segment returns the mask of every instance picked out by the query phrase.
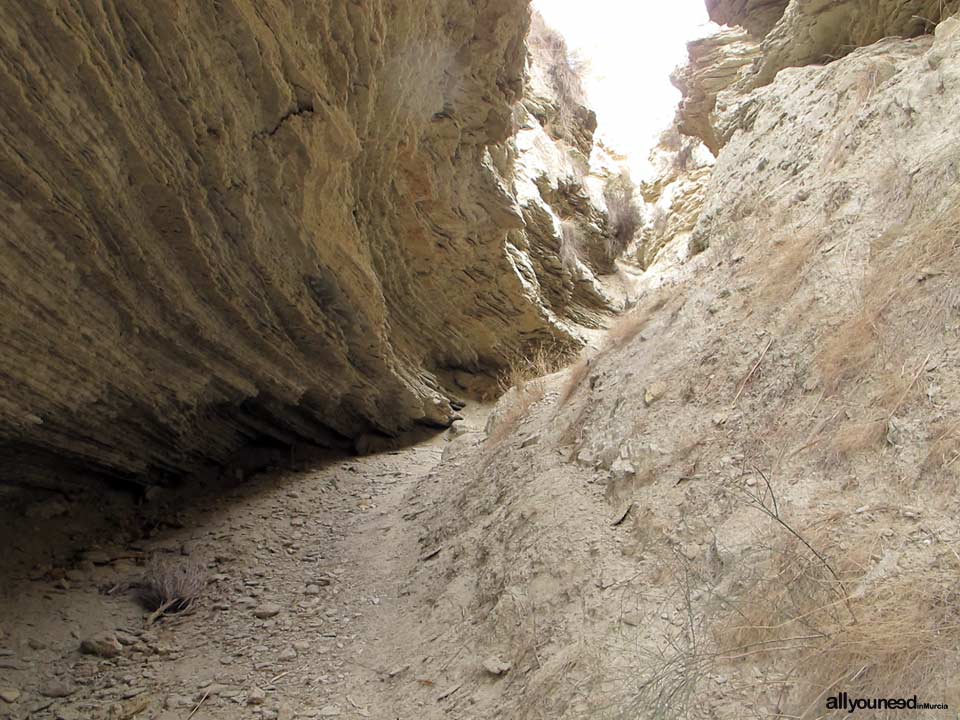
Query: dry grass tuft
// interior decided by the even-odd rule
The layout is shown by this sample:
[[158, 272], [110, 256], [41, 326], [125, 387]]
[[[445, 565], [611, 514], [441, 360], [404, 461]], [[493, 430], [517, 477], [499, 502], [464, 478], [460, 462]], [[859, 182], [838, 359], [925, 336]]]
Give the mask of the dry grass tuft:
[[845, 382], [853, 380], [864, 373], [875, 358], [877, 349], [877, 318], [875, 314], [864, 311], [843, 323], [824, 344], [817, 357], [825, 390], [829, 394], [835, 393]]
[[588, 373], [590, 365], [590, 359], [582, 354], [575, 363], [570, 366], [565, 382], [561, 389], [558, 405], [562, 407], [568, 402], [576, 391], [582, 384]]
[[887, 420], [860, 421], [849, 421], [842, 424], [833, 435], [830, 447], [835, 454], [841, 457], [849, 457], [878, 447], [882, 445], [887, 433], [888, 425]]
[[923, 469], [928, 472], [941, 469], [960, 468], [960, 423], [949, 424], [942, 422], [936, 424], [932, 429], [930, 436], [931, 444], [923, 464]]
[[608, 331], [605, 340], [605, 350], [613, 349], [622, 347], [638, 336], [649, 323], [655, 314], [664, 308], [676, 295], [675, 289], [661, 287], [649, 299], [629, 312], [622, 315]]
[[815, 249], [819, 244], [819, 238], [811, 232], [800, 232], [789, 237], [779, 247], [774, 249], [774, 254], [770, 264], [763, 269], [760, 287], [760, 299], [766, 305], [778, 306], [795, 294], [806, 274], [805, 270]]
[[920, 325], [911, 327], [912, 332], [919, 331], [921, 335], [939, 333], [948, 315], [956, 310], [960, 297], [953, 280], [960, 271], [960, 203], [947, 212], [897, 240], [886, 238], [883, 247], [877, 248], [864, 279], [860, 310], [840, 326], [824, 344], [817, 357], [826, 391], [831, 394], [839, 390], [844, 384], [857, 381], [875, 366], [882, 333], [890, 345], [897, 346], [902, 342], [887, 319], [890, 315], [908, 316], [921, 319]]
[[510, 404], [495, 424], [488, 438], [492, 443], [499, 443], [511, 435], [519, 423], [529, 412], [531, 407], [545, 397], [546, 388], [542, 378], [560, 369], [568, 358], [567, 353], [541, 346], [528, 355], [518, 357], [500, 376], [500, 386]]
[[166, 558], [159, 556], [153, 556], [147, 565], [141, 585], [141, 600], [146, 608], [156, 613], [176, 613], [186, 611], [201, 596], [208, 582], [206, 566], [195, 560], [186, 558]]
[[[772, 547], [766, 563], [736, 598], [726, 598], [730, 613], [714, 627], [718, 662], [746, 662], [763, 667], [766, 682], [790, 688], [783, 698], [785, 716], [800, 718], [822, 717], [826, 697], [844, 689], [853, 697], [909, 697], [915, 694], [929, 701], [942, 701], [948, 688], [955, 682], [956, 664], [960, 652], [960, 595], [955, 586], [955, 568], [937, 561], [896, 571], [890, 576], [875, 570], [870, 557], [878, 557], [879, 539], [871, 534], [827, 529], [833, 523], [827, 522], [803, 532], [804, 537], [832, 562], [832, 570], [794, 537]], [[896, 717], [879, 712], [870, 717]]]

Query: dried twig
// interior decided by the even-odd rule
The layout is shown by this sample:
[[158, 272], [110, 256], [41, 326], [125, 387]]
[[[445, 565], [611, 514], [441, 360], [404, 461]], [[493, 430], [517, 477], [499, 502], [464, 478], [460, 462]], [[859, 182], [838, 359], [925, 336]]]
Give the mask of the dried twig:
[[836, 582], [839, 589], [839, 594], [855, 624], [857, 619], [850, 602], [848, 593], [838, 573], [822, 554], [817, 550], [796, 530], [792, 527], [782, 518], [776, 496], [769, 478], [755, 465], [754, 469], [763, 480], [770, 498], [769, 505], [766, 498], [757, 493], [746, 493], [752, 505], [772, 519], [807, 548], [829, 572]]
[[748, 374], [741, 383], [733, 401], [732, 404], [736, 405], [746, 386], [760, 366], [763, 360], [773, 343], [773, 338], [769, 339], [760, 356]]
[[195, 715], [206, 700], [210, 694], [210, 690], [206, 690], [200, 700], [187, 717], [187, 720], [189, 720]]

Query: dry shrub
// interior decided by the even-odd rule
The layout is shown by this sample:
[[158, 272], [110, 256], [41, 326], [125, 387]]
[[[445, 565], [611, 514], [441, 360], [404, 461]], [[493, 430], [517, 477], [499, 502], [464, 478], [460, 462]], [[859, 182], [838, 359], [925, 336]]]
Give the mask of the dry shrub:
[[611, 177], [607, 182], [604, 191], [609, 223], [609, 231], [604, 249], [605, 260], [608, 266], [612, 268], [615, 260], [628, 248], [642, 224], [642, 216], [640, 208], [635, 197], [636, 188], [628, 173], [623, 172], [619, 175]]
[[146, 608], [154, 612], [159, 611], [174, 613], [186, 611], [200, 596], [207, 586], [207, 571], [205, 565], [195, 560], [187, 558], [167, 558], [160, 556], [153, 556], [148, 563], [141, 584], [141, 600]]
[[584, 106], [586, 94], [583, 83], [586, 63], [570, 51], [563, 36], [548, 26], [540, 13], [533, 12], [528, 42], [530, 46], [542, 54], [546, 62], [546, 74], [557, 101], [557, 116], [553, 122], [558, 135], [571, 136], [575, 129], [580, 108]]
[[[841, 531], [831, 519], [801, 534], [823, 557], [812, 554], [795, 536], [772, 546], [758, 573], [746, 582], [737, 597], [724, 598], [727, 614], [713, 627], [719, 662], [746, 661], [763, 669], [764, 682], [790, 688], [783, 711], [794, 718], [823, 717], [826, 697], [844, 689], [853, 697], [910, 697], [915, 693], [924, 701], [939, 702], [953, 682], [960, 647], [960, 596], [954, 584], [955, 569], [937, 559], [908, 569], [896, 568], [891, 576], [871, 571], [871, 556], [877, 555], [877, 537], [864, 532]], [[880, 712], [870, 717], [895, 717]]]
[[663, 148], [670, 151], [679, 151], [683, 143], [684, 139], [679, 130], [675, 124], [672, 124], [662, 132], [658, 139], [658, 145]]

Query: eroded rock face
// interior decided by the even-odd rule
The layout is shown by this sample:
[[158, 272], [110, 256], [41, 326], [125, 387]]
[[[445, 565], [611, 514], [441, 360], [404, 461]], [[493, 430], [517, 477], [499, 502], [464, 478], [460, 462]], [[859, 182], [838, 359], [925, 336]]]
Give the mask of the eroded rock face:
[[725, 114], [752, 90], [769, 84], [782, 69], [832, 62], [858, 48], [889, 37], [911, 38], [931, 31], [940, 20], [960, 8], [960, 0], [780, 0], [773, 2], [742, 0], [708, 0], [707, 7], [714, 21], [736, 27], [688, 44], [688, 63], [675, 72], [672, 79], [683, 95], [677, 117], [677, 125], [683, 133], [700, 138], [716, 155], [729, 139], [730, 126], [719, 127], [718, 115]]
[[706, 5], [710, 19], [718, 24], [730, 26], [741, 26], [748, 30], [754, 37], [761, 38], [770, 31], [780, 18], [790, 0], [706, 0]]
[[677, 111], [676, 124], [681, 133], [699, 138], [716, 156], [721, 145], [714, 130], [712, 117], [718, 94], [738, 81], [745, 73], [749, 72], [760, 55], [760, 47], [744, 29], [734, 28], [721, 31], [711, 36], [687, 43], [688, 61], [671, 75], [671, 81], [681, 92], [683, 97]]
[[645, 205], [644, 225], [633, 256], [644, 269], [654, 264], [664, 247], [671, 245], [676, 259], [682, 261], [688, 258], [693, 251], [690, 242], [702, 208], [706, 186], [711, 174], [714, 160], [707, 148], [695, 139], [683, 136], [675, 127], [662, 135], [650, 158], [654, 170], [653, 177], [641, 184], [640, 189]]
[[931, 31], [934, 25], [957, 9], [960, 4], [955, 0], [852, 0], [791, 0], [782, 16], [762, 42], [763, 55], [744, 87], [757, 87], [769, 83], [780, 69], [832, 61], [856, 48], [868, 45], [887, 37], [896, 36], [909, 38]]
[[431, 0], [415, 3], [284, 2], [273, 0], [224, 0], [214, 5], [150, 3], [65, 6], [55, 3], [12, 3], [1, 7], [0, 205], [5, 220], [0, 231], [0, 375], [0, 427], [5, 477], [21, 480], [50, 456], [119, 476], [154, 480], [222, 459], [251, 440], [346, 442], [364, 433], [393, 434], [413, 424], [446, 425], [453, 411], [437, 377], [494, 372], [525, 346], [577, 344], [575, 320], [602, 309], [604, 301], [594, 286], [536, 258], [542, 233], [526, 233], [530, 215], [515, 193], [514, 111], [523, 91], [527, 0]]

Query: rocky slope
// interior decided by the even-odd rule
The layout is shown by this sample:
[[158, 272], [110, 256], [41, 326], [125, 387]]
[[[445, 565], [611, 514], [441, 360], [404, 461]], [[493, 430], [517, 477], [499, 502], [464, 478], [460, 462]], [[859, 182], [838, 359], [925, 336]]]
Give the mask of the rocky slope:
[[954, 584], [960, 540], [956, 491], [960, 469], [960, 303], [955, 280], [960, 269], [958, 166], [960, 159], [960, 18], [948, 18], [930, 36], [882, 39], [830, 63], [783, 69], [768, 84], [736, 95], [716, 116], [726, 133], [691, 235], [700, 252], [677, 264], [663, 251], [648, 273], [642, 302], [572, 369], [505, 397], [489, 425], [455, 439], [423, 537], [423, 546], [444, 548], [435, 566], [421, 568], [417, 583], [432, 583], [434, 601], [423, 611], [437, 631], [470, 618], [447, 642], [510, 661], [514, 669], [492, 699], [486, 682], [463, 664], [444, 679], [464, 684], [446, 708], [462, 717], [590, 717], [741, 718], [747, 713], [777, 717], [829, 717], [825, 697], [838, 689], [860, 697], [909, 697], [956, 706], [958, 633]]
[[[331, 3], [227, 0], [208, 5], [13, 3], [1, 7], [0, 205], [5, 221], [0, 229], [0, 377], [0, 451], [5, 481], [56, 484], [71, 467], [151, 483], [224, 459], [250, 442], [347, 444], [359, 437], [394, 434], [414, 424], [446, 426], [454, 415], [448, 389], [488, 387], [499, 370], [530, 347], [579, 345], [577, 322], [595, 326], [611, 303], [583, 262], [558, 263], [559, 217], [531, 183], [536, 177], [557, 188], [564, 154], [541, 136], [535, 143], [512, 137], [524, 90], [528, 12], [526, 0]], [[538, 144], [554, 170], [518, 170], [522, 145]], [[584, 109], [576, 141], [589, 144], [593, 132]], [[533, 134], [540, 125], [526, 112], [519, 121]], [[599, 210], [590, 207], [585, 224], [596, 224]]]

